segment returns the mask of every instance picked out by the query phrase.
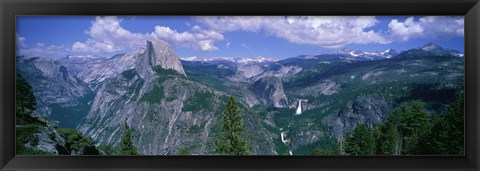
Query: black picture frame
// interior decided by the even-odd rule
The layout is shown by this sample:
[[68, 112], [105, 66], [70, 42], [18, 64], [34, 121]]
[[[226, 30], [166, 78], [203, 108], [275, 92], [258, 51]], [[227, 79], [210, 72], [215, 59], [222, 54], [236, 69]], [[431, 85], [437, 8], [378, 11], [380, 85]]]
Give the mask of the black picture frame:
[[[117, 170], [268, 170], [464, 170], [479, 170], [480, 157], [479, 138], [480, 123], [478, 115], [480, 104], [479, 94], [480, 62], [479, 58], [480, 40], [480, 4], [478, 0], [227, 0], [105, 0], [101, 1], [89, 0], [0, 0], [1, 43], [0, 50], [1, 54], [0, 63], [0, 170]], [[188, 156], [144, 156], [130, 157], [108, 156], [15, 156], [15, 121], [14, 117], [15, 95], [15, 19], [16, 15], [465, 15], [465, 21], [465, 152], [465, 156], [347, 156], [316, 157], [282, 156], [269, 157], [261, 156], [233, 157], [208, 156], [204, 157]]]

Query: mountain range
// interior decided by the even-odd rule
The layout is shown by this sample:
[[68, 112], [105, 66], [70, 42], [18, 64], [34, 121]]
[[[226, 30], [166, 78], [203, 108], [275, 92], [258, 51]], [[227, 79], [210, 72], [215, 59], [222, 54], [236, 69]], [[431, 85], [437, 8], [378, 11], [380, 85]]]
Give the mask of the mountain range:
[[118, 145], [123, 124], [127, 122], [133, 130], [133, 144], [139, 148], [141, 154], [152, 155], [169, 155], [178, 153], [180, 149], [187, 149], [192, 154], [212, 154], [214, 150], [213, 140], [218, 134], [220, 117], [228, 97], [233, 95], [238, 101], [247, 130], [254, 144], [253, 154], [261, 155], [284, 154], [308, 154], [315, 146], [334, 146], [346, 134], [350, 133], [356, 125], [363, 124], [370, 125], [383, 122], [394, 107], [405, 101], [414, 100], [423, 100], [427, 105], [427, 109], [433, 113], [441, 110], [454, 99], [457, 94], [463, 90], [464, 72], [464, 57], [460, 52], [446, 49], [432, 43], [416, 48], [400, 52], [391, 49], [370, 52], [346, 49], [311, 55], [304, 55], [278, 60], [263, 58], [178, 58], [169, 44], [163, 41], [153, 40], [146, 42], [145, 46], [128, 53], [121, 54], [108, 58], [80, 57], [71, 56], [55, 61], [47, 58], [33, 57], [17, 57], [17, 71], [32, 85], [37, 101], [37, 110], [62, 126], [75, 128], [81, 131], [84, 135], [91, 136], [98, 145]]

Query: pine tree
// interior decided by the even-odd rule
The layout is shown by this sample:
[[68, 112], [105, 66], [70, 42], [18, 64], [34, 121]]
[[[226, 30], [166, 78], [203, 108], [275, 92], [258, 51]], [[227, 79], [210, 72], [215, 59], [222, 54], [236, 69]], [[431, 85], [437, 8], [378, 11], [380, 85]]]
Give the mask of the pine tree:
[[346, 138], [345, 143], [345, 152], [350, 155], [374, 155], [376, 151], [376, 142], [372, 133], [365, 125], [361, 124], [356, 127], [351, 135]]
[[216, 153], [223, 155], [247, 155], [251, 149], [251, 145], [248, 141], [244, 140], [244, 137], [246, 130], [241, 117], [239, 108], [233, 97], [230, 97], [227, 103], [226, 109], [223, 113], [223, 118], [220, 124], [221, 130], [221, 136], [215, 140], [216, 149]]
[[119, 146], [119, 155], [136, 155], [138, 154], [138, 150], [133, 144], [131, 140], [132, 135], [131, 134], [131, 130], [130, 130], [128, 125], [126, 121], [125, 124], [125, 129], [121, 137], [121, 140]]
[[398, 132], [395, 126], [391, 125], [384, 125], [383, 129], [383, 133], [379, 141], [378, 140], [379, 151], [378, 153], [382, 155], [395, 155], [397, 150], [398, 144]]
[[464, 154], [464, 97], [465, 96], [461, 95], [440, 115], [434, 118], [432, 129], [432, 133], [431, 142], [433, 153], [437, 154], [446, 155], [460, 155]]
[[21, 75], [17, 75], [16, 78], [16, 101], [15, 99], [16, 105], [16, 111], [17, 115], [19, 115], [25, 112], [25, 110], [31, 110], [31, 111], [35, 110], [36, 101], [33, 93], [32, 88]]
[[420, 101], [412, 101], [410, 102], [404, 103], [398, 108], [393, 111], [390, 115], [388, 119], [387, 124], [391, 124], [396, 127], [402, 142], [398, 142], [402, 144], [401, 154], [419, 154], [422, 150], [419, 145], [422, 139], [426, 138], [426, 136], [430, 129], [431, 122], [425, 109], [425, 104]]

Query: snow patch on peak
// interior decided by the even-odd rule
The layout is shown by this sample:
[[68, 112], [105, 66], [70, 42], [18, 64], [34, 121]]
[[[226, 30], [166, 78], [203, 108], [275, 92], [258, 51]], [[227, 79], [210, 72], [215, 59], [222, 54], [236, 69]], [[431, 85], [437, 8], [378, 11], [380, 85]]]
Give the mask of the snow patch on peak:
[[222, 61], [227, 61], [235, 63], [244, 64], [259, 63], [274, 62], [278, 61], [277, 59], [269, 58], [262, 57], [260, 56], [256, 58], [244, 57], [236, 57], [238, 58], [232, 57], [199, 57], [193, 56], [191, 57], [181, 58], [181, 60], [186, 61], [198, 61], [203, 62]]

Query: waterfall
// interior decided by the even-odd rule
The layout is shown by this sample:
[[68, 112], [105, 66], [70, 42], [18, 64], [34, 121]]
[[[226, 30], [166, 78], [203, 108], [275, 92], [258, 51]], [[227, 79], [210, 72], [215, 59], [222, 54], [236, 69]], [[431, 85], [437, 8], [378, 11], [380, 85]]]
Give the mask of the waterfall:
[[300, 115], [302, 112], [302, 108], [301, 104], [302, 100], [299, 100], [299, 104], [295, 114], [298, 115]]

